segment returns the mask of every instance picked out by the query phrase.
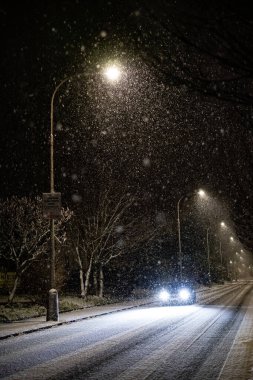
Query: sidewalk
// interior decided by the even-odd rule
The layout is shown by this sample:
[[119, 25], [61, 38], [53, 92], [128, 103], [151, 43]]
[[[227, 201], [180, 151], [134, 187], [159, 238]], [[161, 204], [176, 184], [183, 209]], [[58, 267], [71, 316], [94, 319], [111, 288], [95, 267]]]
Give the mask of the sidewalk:
[[239, 380], [237, 379], [253, 380], [253, 298], [248, 296], [247, 303], [243, 306], [246, 310], [242, 321], [236, 335], [232, 346], [219, 376], [217, 380]]
[[32, 318], [20, 321], [17, 321], [9, 323], [0, 323], [0, 340], [6, 339], [12, 337], [17, 336], [21, 334], [26, 334], [40, 330], [47, 329], [52, 327], [70, 323], [107, 314], [138, 307], [139, 306], [147, 305], [153, 302], [153, 298], [145, 298], [131, 301], [127, 301], [119, 303], [99, 306], [90, 307], [78, 310], [62, 313], [59, 316], [59, 321], [56, 322], [52, 321], [46, 321], [46, 316]]

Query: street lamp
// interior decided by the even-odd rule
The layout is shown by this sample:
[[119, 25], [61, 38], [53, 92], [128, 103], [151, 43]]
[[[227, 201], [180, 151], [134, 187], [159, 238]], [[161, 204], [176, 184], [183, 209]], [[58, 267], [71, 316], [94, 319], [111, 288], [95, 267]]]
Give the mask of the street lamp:
[[[210, 257], [210, 252], [209, 235], [210, 227], [207, 227], [206, 230], [206, 240], [207, 254], [208, 272], [208, 282], [211, 283], [211, 274]], [[198, 194], [200, 197], [200, 198], [204, 199], [207, 198], [207, 194], [203, 189], [199, 189]]]
[[210, 227], [209, 227], [205, 230], [207, 231], [206, 238], [207, 250], [207, 254], [208, 270], [208, 282], [211, 283], [211, 279], [210, 266], [210, 252], [209, 237], [209, 233]]
[[202, 198], [206, 197], [206, 193], [203, 189], [199, 189], [198, 191], [198, 195]]
[[[180, 212], [180, 202], [189, 195], [191, 194], [195, 194], [195, 190], [193, 193], [189, 193], [186, 195], [184, 195], [178, 200], [177, 205], [177, 222], [178, 236], [178, 240], [179, 258], [180, 278], [180, 281], [182, 281], [182, 252], [181, 235], [181, 231]], [[201, 189], [197, 191], [197, 194], [201, 197], [205, 197], [206, 195], [205, 191]]]
[[220, 260], [221, 266], [223, 265], [222, 249], [222, 243], [220, 238], [219, 245]]
[[179, 259], [180, 277], [180, 281], [182, 281], [182, 257], [181, 240], [181, 231], [180, 214], [180, 201], [186, 196], [182, 196], [178, 201], [177, 204], [177, 217], [178, 235], [178, 241], [179, 255]]
[[55, 272], [55, 260], [56, 256], [55, 251], [55, 218], [60, 217], [61, 209], [61, 194], [55, 192], [54, 181], [54, 102], [55, 96], [57, 92], [62, 85], [68, 81], [72, 80], [76, 75], [65, 78], [55, 87], [51, 97], [50, 110], [50, 193], [43, 193], [43, 213], [45, 217], [50, 219], [50, 242], [51, 246], [50, 255], [50, 286], [48, 303], [47, 316], [47, 321], [58, 321], [59, 317], [58, 294], [56, 289]]
[[[238, 252], [233, 252], [232, 255], [232, 273], [233, 279], [237, 281], [236, 264], [236, 260], [237, 262], [236, 258], [238, 254]], [[236, 247], [235, 244], [235, 240], [233, 236], [230, 236], [230, 242], [231, 242], [233, 247], [232, 248], [233, 251]]]
[[[226, 230], [228, 232], [230, 231], [231, 233], [231, 228], [223, 221], [221, 221], [220, 224], [220, 226], [224, 232]], [[235, 241], [234, 237], [232, 236], [230, 236], [229, 239], [231, 243], [234, 243]], [[229, 267], [227, 263], [227, 274], [229, 277], [229, 272], [228, 267]], [[220, 243], [220, 254], [222, 254], [221, 251], [221, 240]], [[221, 260], [222, 260], [222, 256], [221, 255]], [[233, 274], [232, 271], [231, 273]], [[221, 262], [222, 265], [222, 261]]]
[[[223, 265], [223, 261], [222, 250], [222, 242], [220, 237], [219, 244], [220, 258], [221, 262], [221, 266]], [[226, 223], [223, 221], [222, 222], [221, 220], [220, 225], [222, 229], [226, 229], [227, 227]]]
[[[50, 262], [50, 285], [48, 305], [47, 316], [47, 320], [58, 321], [59, 317], [58, 297], [58, 293], [56, 289], [55, 272], [55, 226], [54, 224], [55, 218], [60, 216], [60, 212], [61, 208], [60, 203], [60, 193], [55, 193], [54, 180], [54, 103], [55, 97], [57, 93], [61, 86], [67, 82], [79, 77], [85, 75], [85, 73], [79, 73], [67, 77], [62, 80], [55, 88], [53, 92], [51, 97], [50, 110], [50, 193], [43, 193], [43, 209], [46, 209], [45, 216], [50, 219], [50, 239], [51, 243]], [[110, 82], [117, 82], [120, 78], [121, 72], [117, 66], [113, 65], [114, 66], [109, 66], [105, 69], [104, 74]]]

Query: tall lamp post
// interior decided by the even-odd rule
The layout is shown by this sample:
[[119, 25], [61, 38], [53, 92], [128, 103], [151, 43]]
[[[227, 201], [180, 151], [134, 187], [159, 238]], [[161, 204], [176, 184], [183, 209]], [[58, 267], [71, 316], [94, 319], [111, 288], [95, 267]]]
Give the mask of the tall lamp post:
[[[224, 270], [223, 272], [223, 260], [222, 245], [222, 240], [220, 235], [219, 245], [220, 261], [222, 273], [222, 281], [224, 276], [223, 275]], [[225, 229], [224, 228], [226, 229], [227, 227], [224, 221], [221, 221], [220, 224], [221, 229]]]
[[[67, 77], [60, 82], [55, 88], [51, 97], [50, 110], [50, 193], [43, 193], [43, 212], [45, 217], [50, 219], [50, 239], [51, 243], [50, 262], [50, 286], [48, 303], [47, 318], [48, 321], [58, 321], [59, 317], [58, 294], [56, 287], [55, 264], [55, 227], [54, 222], [56, 218], [60, 217], [61, 211], [61, 194], [55, 192], [54, 179], [54, 102], [56, 94], [62, 85], [68, 81], [71, 81], [76, 78], [86, 74], [84, 73], [79, 73]], [[111, 65], [106, 67], [103, 74], [111, 82], [118, 82], [121, 73], [119, 68], [115, 65]]]
[[[194, 194], [196, 193], [194, 192], [193, 192], [186, 195], [184, 195], [178, 200], [177, 205], [177, 221], [178, 239], [178, 247], [179, 261], [180, 277], [180, 281], [182, 281], [182, 276], [183, 278], [182, 271], [182, 252], [181, 235], [181, 231], [180, 212], [180, 202], [189, 195]], [[204, 190], [201, 189], [197, 191], [197, 193], [200, 197], [204, 197], [206, 194]]]
[[178, 241], [179, 255], [179, 259], [180, 277], [180, 281], [182, 281], [182, 253], [181, 236], [181, 232], [180, 215], [180, 201], [186, 197], [184, 196], [183, 196], [178, 200], [177, 205], [177, 218], [178, 236]]
[[231, 260], [230, 260], [232, 268], [231, 271], [231, 276], [234, 281], [235, 277], [235, 259], [234, 254], [235, 244], [235, 240], [233, 236], [230, 236], [230, 242], [232, 245], [232, 254], [230, 254]]
[[206, 232], [206, 237], [207, 251], [207, 255], [208, 271], [208, 282], [211, 283], [211, 279], [210, 266], [210, 251], [209, 236], [209, 232], [210, 228], [209, 226], [206, 230], [207, 234]]
[[220, 257], [220, 261], [221, 267], [223, 265], [223, 261], [222, 250], [222, 243], [220, 239], [219, 244], [219, 249]]
[[54, 179], [54, 102], [55, 96], [60, 87], [69, 80], [70, 80], [75, 76], [71, 76], [62, 80], [55, 88], [51, 97], [50, 108], [50, 193], [43, 193], [43, 213], [46, 218], [50, 219], [50, 285], [47, 314], [47, 321], [58, 321], [59, 317], [58, 294], [56, 287], [55, 264], [56, 255], [55, 250], [55, 220], [61, 216], [61, 194], [55, 192]]

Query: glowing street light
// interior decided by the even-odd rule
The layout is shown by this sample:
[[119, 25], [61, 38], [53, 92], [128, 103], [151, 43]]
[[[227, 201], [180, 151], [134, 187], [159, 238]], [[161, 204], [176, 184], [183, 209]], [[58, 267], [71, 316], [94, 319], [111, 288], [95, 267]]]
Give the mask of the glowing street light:
[[121, 71], [119, 67], [115, 65], [110, 65], [112, 66], [107, 66], [104, 71], [104, 76], [111, 82], [118, 82], [121, 76]]
[[223, 220], [220, 224], [222, 228], [226, 228], [227, 227], [224, 221]]
[[203, 189], [199, 189], [199, 191], [197, 192], [200, 197], [202, 198], [206, 197], [206, 193]]

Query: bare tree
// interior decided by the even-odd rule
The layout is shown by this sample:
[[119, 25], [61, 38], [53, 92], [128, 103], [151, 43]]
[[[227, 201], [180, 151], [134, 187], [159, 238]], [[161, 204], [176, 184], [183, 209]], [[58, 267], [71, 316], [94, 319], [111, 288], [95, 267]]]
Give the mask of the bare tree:
[[[48, 221], [43, 218], [42, 213], [42, 201], [40, 197], [32, 198], [25, 197], [19, 198], [14, 196], [6, 200], [0, 201], [0, 235], [1, 239], [0, 256], [8, 262], [14, 263], [16, 272], [14, 284], [9, 296], [9, 302], [12, 302], [19, 282], [24, 273], [28, 270], [31, 264], [44, 252], [48, 249], [48, 243], [50, 236], [49, 226]], [[62, 217], [56, 222], [56, 237], [59, 243], [65, 240], [64, 226], [71, 216], [70, 209], [62, 209]]]
[[132, 214], [128, 214], [121, 218], [115, 227], [113, 232], [111, 235], [107, 245], [104, 249], [100, 251], [96, 258], [96, 262], [98, 269], [98, 280], [99, 290], [98, 295], [103, 298], [104, 290], [104, 268], [110, 265], [111, 261], [115, 260], [120, 257], [128, 255], [128, 260], [131, 260], [131, 254], [134, 254], [138, 250], [145, 247], [159, 235], [159, 229], [153, 222], [151, 218], [140, 216], [135, 218]]
[[86, 249], [85, 238], [85, 229], [82, 221], [79, 216], [74, 216], [68, 228], [68, 243], [73, 253], [74, 260], [77, 265], [79, 270], [80, 290], [80, 294], [83, 299], [87, 296], [88, 285], [88, 281], [85, 279], [89, 280], [89, 278], [92, 262], [92, 258], [89, 257], [89, 253]]
[[[79, 269], [81, 295], [84, 299], [88, 293], [88, 288], [91, 274], [93, 267], [104, 262], [108, 250], [112, 248], [113, 235], [117, 229], [123, 216], [133, 203], [133, 198], [126, 195], [117, 197], [112, 194], [111, 190], [106, 190], [99, 195], [96, 207], [87, 214], [87, 210], [83, 208], [79, 209], [76, 216], [73, 219], [69, 232], [69, 239], [74, 251], [75, 259]], [[100, 282], [102, 277], [102, 273], [100, 270]]]

